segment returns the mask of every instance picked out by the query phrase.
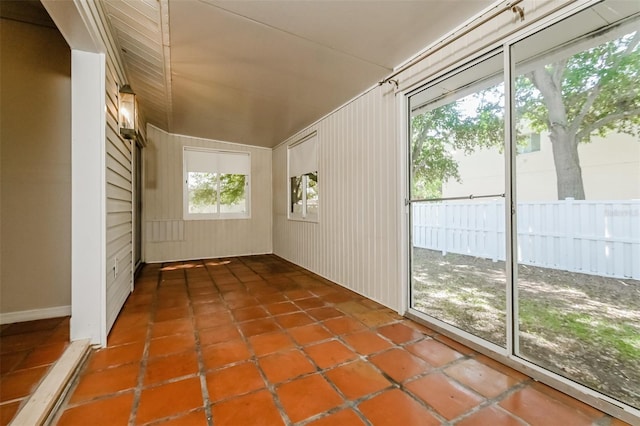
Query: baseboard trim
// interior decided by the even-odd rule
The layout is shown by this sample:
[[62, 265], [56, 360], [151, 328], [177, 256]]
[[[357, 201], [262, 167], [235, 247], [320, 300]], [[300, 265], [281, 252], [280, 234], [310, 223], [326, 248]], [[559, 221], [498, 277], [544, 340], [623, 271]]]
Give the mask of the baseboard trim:
[[144, 263], [149, 264], [153, 264], [166, 263], [186, 261], [222, 259], [226, 258], [241, 257], [260, 256], [264, 255], [268, 255], [275, 254], [272, 252], [266, 252], [262, 253], [258, 252], [259, 253], [239, 254], [223, 255], [212, 257], [203, 257], [183, 258], [179, 258], [160, 260], [145, 260]]
[[62, 317], [71, 315], [71, 305], [61, 306], [47, 308], [12, 312], [0, 313], [0, 324], [5, 324], [51, 318]]

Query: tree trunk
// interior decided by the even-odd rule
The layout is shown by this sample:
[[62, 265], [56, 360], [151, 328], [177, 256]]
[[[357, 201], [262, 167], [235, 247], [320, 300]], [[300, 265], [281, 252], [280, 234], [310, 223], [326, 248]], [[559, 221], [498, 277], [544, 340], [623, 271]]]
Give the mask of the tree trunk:
[[557, 188], [557, 195], [559, 200], [563, 200], [569, 197], [579, 200], [585, 200], [585, 195], [578, 150], [578, 144], [576, 140], [576, 136], [562, 126], [558, 125], [552, 125], [550, 135], [556, 172]]
[[563, 200], [569, 197], [579, 200], [585, 200], [585, 195], [578, 151], [578, 141], [576, 137], [576, 130], [569, 125], [561, 87], [562, 74], [566, 64], [565, 62], [554, 63], [550, 70], [541, 67], [533, 71], [530, 76], [532, 83], [540, 90], [548, 111], [548, 124], [556, 173], [558, 199]]

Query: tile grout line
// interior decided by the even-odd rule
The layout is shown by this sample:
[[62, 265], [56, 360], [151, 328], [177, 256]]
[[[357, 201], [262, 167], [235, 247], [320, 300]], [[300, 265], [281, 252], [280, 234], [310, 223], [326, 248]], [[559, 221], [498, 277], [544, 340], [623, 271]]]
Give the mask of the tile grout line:
[[[407, 399], [416, 402], [431, 414], [444, 426], [453, 426], [465, 421], [485, 409], [497, 410], [499, 416], [508, 415], [516, 424], [528, 424], [516, 414], [497, 404], [530, 385], [534, 381], [528, 377], [521, 379], [515, 377], [507, 371], [482, 361], [476, 351], [465, 351], [438, 338], [440, 334], [422, 330], [412, 326], [413, 321], [403, 317], [393, 318], [375, 306], [363, 303], [374, 315], [355, 315], [357, 306], [346, 303], [360, 302], [324, 288], [305, 276], [314, 277], [311, 273], [302, 274], [274, 263], [260, 263], [240, 257], [232, 259], [232, 265], [206, 264], [202, 275], [195, 269], [183, 268], [178, 275], [184, 277], [175, 279], [173, 274], [160, 272], [153, 293], [146, 301], [149, 324], [145, 331], [144, 346], [129, 414], [129, 425], [139, 419], [141, 396], [148, 388], [159, 384], [145, 386], [144, 381], [151, 368], [149, 362], [155, 330], [156, 320], [160, 318], [164, 303], [163, 293], [160, 289], [166, 277], [171, 280], [171, 284], [185, 288], [189, 308], [184, 310], [183, 315], [189, 314], [194, 335], [203, 403], [209, 413], [198, 407], [151, 421], [148, 425], [155, 425], [168, 420], [176, 420], [189, 413], [207, 414], [207, 425], [214, 426], [213, 414], [215, 405], [231, 399], [263, 392], [269, 393], [276, 412], [287, 426], [306, 426], [322, 419], [331, 420], [336, 413], [355, 415], [366, 425], [373, 425], [359, 409], [359, 405], [394, 389], [401, 391]], [[241, 360], [213, 368], [209, 372], [245, 363], [251, 363], [257, 368], [265, 387], [242, 393], [230, 393], [214, 403], [210, 400], [216, 393], [209, 395], [206, 360], [204, 349], [201, 344], [200, 337], [205, 338], [204, 330], [212, 330], [223, 325], [235, 329], [240, 339], [250, 355]], [[277, 389], [286, 384], [316, 374], [323, 378], [343, 400], [340, 404], [293, 423], [288, 417], [278, 397]], [[441, 374], [454, 384], [483, 399], [456, 417], [447, 420], [436, 412], [429, 402], [404, 386], [433, 374]], [[347, 399], [341, 390], [329, 378], [332, 371], [363, 360], [389, 382], [388, 386], [354, 399]], [[501, 393], [491, 398], [482, 395], [446, 372], [448, 368], [474, 359], [487, 368], [518, 380]], [[314, 367], [314, 371], [272, 384], [267, 378], [258, 361], [262, 358], [274, 353], [285, 353], [294, 350], [300, 351], [304, 358]], [[430, 367], [421, 369], [417, 374], [401, 381], [394, 380], [369, 359], [394, 348], [405, 351], [426, 363]], [[304, 349], [309, 347], [336, 340], [353, 352], [355, 357], [321, 369]], [[437, 367], [419, 354], [431, 353], [408, 347], [427, 340], [433, 340], [462, 355], [444, 364], [440, 361], [434, 361]], [[379, 350], [379, 346], [363, 346], [363, 353], [377, 348], [376, 352], [360, 354], [354, 347], [360, 347], [359, 339], [352, 342], [357, 346], [352, 346], [346, 338], [357, 332], [369, 332], [386, 342], [390, 342], [390, 346]], [[253, 340], [253, 336], [283, 334], [292, 344], [263, 347], [253, 346], [262, 340]], [[389, 325], [403, 324], [419, 332], [420, 337], [407, 340], [404, 334], [390, 334], [383, 329]], [[305, 332], [295, 333], [303, 339], [300, 344], [293, 336], [292, 331], [307, 326], [318, 327], [328, 333], [328, 337], [309, 342], [305, 338], [315, 338], [314, 327]], [[218, 309], [212, 314], [199, 308], [210, 304], [219, 304], [226, 312], [223, 324], [206, 318], [217, 315]], [[324, 318], [334, 314], [329, 311], [323, 312], [319, 309], [316, 316], [308, 313], [311, 309], [330, 307], [340, 312], [339, 316]], [[331, 323], [332, 319], [351, 319], [363, 324], [364, 328], [354, 330], [349, 321]], [[311, 318], [312, 322], [294, 317], [286, 318], [288, 314], [301, 313]], [[272, 326], [264, 327], [256, 321], [267, 319], [278, 327], [268, 331]], [[596, 424], [604, 426], [611, 418], [603, 414]], [[256, 320], [255, 326], [245, 326], [246, 334], [240, 326]], [[277, 303], [287, 303], [281, 307], [275, 305], [272, 311], [266, 307]], [[183, 380], [187, 375], [170, 379], [166, 382]], [[108, 396], [131, 392], [129, 388]], [[324, 302], [322, 307], [315, 306], [316, 299]], [[298, 310], [291, 312], [278, 312], [294, 307]], [[323, 357], [318, 359], [323, 365], [327, 363]], [[149, 284], [153, 286], [153, 272]], [[220, 279], [220, 284], [216, 283], [214, 276]], [[349, 288], [344, 288], [348, 293], [354, 293]], [[285, 317], [280, 325], [279, 317]], [[203, 327], [198, 328], [197, 319]], [[256, 349], [263, 355], [257, 356]]]
[[[355, 359], [348, 360], [325, 369], [320, 367], [309, 355], [304, 349], [303, 345], [290, 335], [289, 330], [297, 327], [288, 327], [281, 330], [289, 336], [294, 344], [294, 348], [303, 354], [304, 357], [315, 367], [315, 371], [310, 373], [300, 375], [276, 384], [271, 384], [260, 367], [259, 370], [264, 380], [269, 384], [268, 389], [273, 388], [272, 395], [277, 401], [277, 405], [283, 416], [287, 414], [282, 406], [277, 395], [276, 388], [283, 385], [305, 377], [309, 377], [315, 374], [319, 374], [344, 401], [340, 405], [302, 420], [294, 424], [302, 426], [314, 421], [327, 417], [332, 414], [345, 409], [352, 409], [360, 419], [364, 421], [365, 425], [372, 425], [360, 411], [356, 406], [365, 400], [373, 398], [374, 395], [367, 395], [355, 401], [350, 401], [338, 387], [326, 376], [326, 372], [355, 361]], [[328, 332], [331, 336], [327, 338], [312, 342], [306, 346], [311, 346], [325, 342], [334, 341], [344, 343], [338, 334], [329, 329], [324, 323], [327, 319], [323, 320], [310, 316], [315, 322], [303, 325], [317, 325]], [[284, 293], [286, 299], [300, 309], [299, 311], [308, 315], [308, 310], [295, 303], [299, 300], [304, 300], [309, 298], [293, 299]], [[339, 310], [332, 302], [327, 305], [341, 312], [344, 317], [352, 318], [349, 314]], [[356, 354], [356, 359], [364, 357], [352, 348], [349, 344], [345, 345]], [[395, 387], [394, 382], [390, 381], [391, 385], [377, 393], [376, 391], [375, 395]], [[268, 309], [264, 308], [271, 318], [278, 316], [271, 313]], [[307, 290], [312, 295], [308, 298], [316, 297], [323, 299], [311, 291]], [[287, 424], [293, 424], [287, 417]], [[340, 316], [331, 318], [340, 318]]]
[[[280, 400], [277, 390], [278, 387], [293, 380], [310, 376], [321, 371], [314, 361], [310, 359], [307, 353], [303, 351], [301, 346], [292, 338], [294, 345], [315, 368], [314, 372], [298, 376], [279, 383], [273, 383], [267, 378], [266, 374], [260, 366], [258, 358], [249, 341], [250, 336], [246, 336], [240, 327], [240, 323], [253, 321], [252, 320], [242, 321], [238, 321], [233, 315], [233, 309], [230, 308], [223, 296], [223, 301], [228, 308], [234, 323], [247, 347], [252, 355], [251, 360], [256, 366], [261, 377], [265, 384], [265, 388], [269, 391], [276, 407], [285, 424], [290, 425], [294, 424], [289, 417]], [[276, 321], [276, 316], [263, 306], [264, 303], [256, 299], [267, 314], [265, 318], [269, 318], [275, 321], [279, 329], [268, 333], [259, 334], [285, 333], [291, 337], [288, 332], [288, 328], [286, 328]], [[240, 262], [258, 276], [266, 283], [269, 283], [269, 279], [264, 277], [261, 273], [248, 266], [245, 262]], [[305, 312], [302, 308], [296, 304], [294, 299], [289, 298], [282, 289], [280, 292], [287, 300], [302, 310], [294, 312]], [[243, 286], [247, 292], [250, 292], [245, 282], [240, 279], [237, 274], [230, 270], [230, 271]], [[259, 392], [257, 391], [247, 392], [247, 395]], [[291, 313], [285, 313], [281, 315], [286, 315]]]
[[135, 426], [137, 414], [139, 407], [147, 366], [152, 333], [153, 326], [154, 326], [158, 300], [158, 291], [160, 287], [162, 279], [162, 265], [158, 270], [158, 275], [152, 298], [150, 309], [151, 310], [145, 338], [145, 342], [135, 389], [134, 392], [134, 396], [129, 419], [128, 426]]
[[[227, 301], [224, 297], [222, 291], [220, 291], [221, 299], [228, 311], [232, 319], [232, 323], [236, 328], [249, 351], [251, 355], [251, 362], [254, 363], [265, 385], [265, 387], [269, 392], [274, 400], [274, 404], [283, 420], [286, 425], [292, 424], [280, 401], [275, 388], [275, 384], [270, 383], [261, 367], [260, 366], [255, 352], [249, 342], [249, 340], [240, 327], [240, 324], [233, 315], [233, 309], [228, 305]], [[229, 268], [227, 268], [236, 279], [242, 284], [246, 291], [248, 291], [245, 283], [241, 281], [235, 273]], [[239, 361], [219, 368], [224, 368], [230, 365], [238, 365], [246, 361]], [[246, 266], [266, 282], [262, 276], [249, 267]], [[247, 395], [256, 393], [260, 390], [255, 390], [246, 394]], [[244, 262], [240, 262], [245, 266]], [[212, 280], [215, 281], [212, 276]]]
[[[524, 425], [528, 425], [528, 423], [522, 419], [516, 414], [509, 411], [501, 407], [498, 403], [499, 402], [507, 398], [507, 397], [528, 386], [534, 381], [529, 378], [528, 380], [524, 380], [510, 387], [500, 394], [492, 398], [483, 397], [485, 400], [471, 409], [448, 421], [449, 424], [453, 425], [475, 414], [485, 408], [493, 406], [503, 411], [522, 423]], [[449, 377], [457, 383], [461, 384], [467, 388], [469, 387], [457, 381], [454, 377], [446, 376]]]
[[[503, 393], [492, 399], [486, 398], [480, 395], [484, 401], [473, 409], [462, 414], [456, 418], [441, 423], [446, 424], [454, 424], [484, 408], [491, 405], [523, 387], [527, 384], [522, 382], [514, 386]], [[373, 398], [390, 388], [386, 388], [378, 392], [371, 394], [359, 400], [353, 404], [348, 405], [351, 401], [347, 400], [345, 404], [335, 407], [330, 410], [314, 415], [295, 424], [303, 425], [324, 417], [344, 408], [343, 406], [351, 407], [356, 413], [360, 414], [355, 406], [364, 401]], [[257, 296], [253, 294], [253, 287], [249, 284], [255, 281], [243, 281], [238, 274], [238, 268], [226, 268], [230, 274], [237, 279], [237, 284], [247, 293], [257, 299], [260, 304], [261, 309], [265, 309], [268, 318], [274, 319], [278, 316], [270, 312], [265, 306], [266, 302], [264, 302]], [[444, 369], [453, 365], [469, 359], [473, 359], [475, 354], [466, 354], [462, 353], [462, 357], [447, 364], [416, 375], [404, 381], [412, 381], [436, 372], [441, 372], [456, 383], [459, 383], [456, 379], [451, 377], [443, 371]], [[450, 346], [445, 342], [441, 341], [435, 337], [419, 330], [422, 335], [420, 338], [398, 343], [391, 342], [393, 346], [405, 350], [407, 345], [413, 344], [426, 339], [432, 339], [441, 343], [455, 351], [459, 352], [457, 349]], [[251, 319], [239, 322], [232, 313], [235, 310], [240, 310], [246, 307], [242, 305], [232, 310], [225, 299], [222, 296], [222, 301], [226, 306], [232, 318], [233, 324], [238, 330], [240, 328], [237, 326], [243, 322], [251, 321]], [[376, 325], [370, 325], [365, 324], [367, 330], [372, 331], [385, 340], [390, 340], [385, 336], [378, 333], [377, 329], [387, 324], [402, 323], [402, 319], [391, 321], [392, 322]], [[343, 363], [332, 366], [326, 369], [320, 369], [316, 366], [316, 372], [307, 374], [310, 375], [318, 372], [335, 388], [334, 384], [325, 377], [325, 372], [353, 361], [354, 360], [350, 360]], [[433, 412], [430, 405], [424, 402], [400, 384], [400, 389], [423, 406], [426, 406], [430, 412]], [[322, 341], [337, 340], [344, 344], [343, 335], [349, 333], [337, 334], [330, 330], [331, 337]], [[283, 294], [285, 301], [289, 301], [297, 306], [301, 309], [304, 314], [309, 310], [302, 308], [295, 302], [306, 298], [296, 299], [292, 299], [288, 294]], [[279, 330], [274, 330], [273, 333], [282, 332], [288, 333], [290, 329], [296, 327], [285, 327], [279, 324]], [[322, 320], [313, 317], [314, 321], [311, 325], [314, 324], [318, 325], [325, 329], [327, 328]], [[358, 319], [357, 317], [353, 317], [349, 312], [341, 311], [343, 317]], [[252, 348], [247, 342], [248, 337], [241, 331], [245, 345], [249, 348]], [[307, 359], [309, 355], [303, 350], [299, 343], [294, 348], [301, 350]], [[269, 280], [265, 279], [260, 273], [256, 273], [261, 279], [268, 283]], [[316, 297], [322, 298], [311, 290], [304, 288]], [[254, 351], [253, 362], [257, 358]], [[327, 305], [335, 305], [337, 304], [327, 302]], [[394, 380], [390, 380], [391, 383], [399, 383]], [[465, 384], [460, 383], [463, 387], [468, 388]], [[472, 389], [468, 389], [475, 394], [477, 393]], [[350, 344], [346, 343], [347, 347], [351, 348]], [[255, 272], [252, 268], [247, 265], [248, 268]], [[276, 385], [269, 386], [275, 389]], [[277, 394], [272, 391], [272, 396]], [[287, 293], [283, 289], [281, 293]], [[511, 413], [510, 413], [513, 417], [518, 418]], [[311, 360], [312, 365], [316, 364]], [[342, 395], [338, 388], [339, 395]], [[312, 342], [315, 344], [322, 342]], [[261, 375], [264, 373], [260, 369]], [[488, 365], [487, 368], [493, 368]], [[379, 368], [374, 365], [377, 370]], [[248, 394], [254, 393], [250, 391]], [[280, 315], [287, 315], [285, 313]], [[379, 352], [385, 352], [384, 350]], [[288, 383], [286, 381], [282, 383]]]
[[[183, 269], [186, 290], [189, 302], [189, 313], [191, 320], [195, 342], [195, 349], [198, 362], [198, 367], [200, 379], [200, 383], [204, 407], [204, 410], [208, 426], [213, 426], [214, 422], [212, 414], [210, 397], [209, 396], [206, 378], [206, 371], [200, 340], [200, 331], [196, 323], [195, 312], [193, 306], [193, 301], [189, 285], [189, 280], [187, 270]], [[214, 282], [210, 275], [209, 276], [212, 285], [216, 287]], [[206, 265], [203, 265], [208, 272]]]
[[[382, 393], [391, 389], [399, 389], [428, 410], [437, 419], [443, 424], [450, 423], [432, 407], [412, 393], [401, 383], [392, 378], [374, 364], [369, 362], [369, 355], [361, 355], [347, 342], [343, 341], [343, 336], [328, 329], [324, 323], [328, 319], [344, 317], [353, 319], [359, 322], [358, 318], [337, 308], [335, 303], [325, 302], [327, 306], [339, 310], [343, 315], [323, 320], [313, 317], [314, 323], [305, 325], [318, 325], [330, 333], [330, 337], [312, 343], [306, 346], [311, 346], [334, 340], [344, 344], [362, 359], [369, 363], [390, 382], [389, 386], [379, 391], [364, 396], [355, 401], [350, 401], [344, 395], [324, 373], [354, 361], [350, 360], [332, 366], [326, 369], [320, 368], [309, 356], [302, 345], [294, 339], [296, 349], [302, 352], [305, 358], [315, 366], [316, 371], [298, 376], [296, 379], [312, 376], [319, 373], [346, 402], [329, 410], [307, 418], [295, 424], [304, 425], [308, 423], [325, 417], [343, 409], [350, 408], [360, 417], [369, 422], [358, 408], [359, 404], [375, 397]], [[396, 343], [377, 331], [381, 326], [395, 324], [403, 324], [403, 318], [386, 323], [377, 325], [368, 325], [363, 323], [365, 330], [372, 332], [391, 343], [391, 347], [378, 353], [383, 353], [395, 347], [404, 350], [406, 345], [418, 342], [427, 338], [433, 340], [433, 336], [418, 330], [423, 336], [406, 342]], [[287, 299], [298, 307], [302, 313], [308, 314], [309, 309], [305, 309], [298, 305], [297, 301], [307, 299], [291, 299], [288, 295], [284, 294]], [[436, 367], [428, 372], [421, 373], [408, 379], [417, 379], [433, 373]], [[323, 298], [311, 290], [307, 290], [313, 295], [308, 298], [314, 297]], [[278, 315], [273, 315], [267, 309], [268, 317], [275, 319]], [[454, 362], [471, 358], [463, 354], [462, 359], [453, 361]], [[294, 327], [288, 327], [282, 330], [288, 334], [289, 329]], [[277, 384], [280, 386], [293, 380], [293, 379]], [[436, 370], [444, 372], [442, 366]], [[244, 284], [236, 274], [233, 274]], [[480, 396], [486, 401], [484, 397]]]
[[[371, 424], [367, 418], [361, 412], [358, 407], [359, 404], [375, 397], [382, 393], [392, 389], [403, 389], [403, 385], [394, 380], [372, 363], [369, 363], [390, 382], [390, 385], [379, 391], [364, 396], [355, 400], [349, 400], [337, 386], [326, 376], [326, 372], [355, 361], [358, 358], [368, 362], [369, 355], [361, 355], [350, 345], [342, 339], [342, 335], [335, 333], [324, 324], [324, 321], [334, 318], [346, 317], [362, 323], [366, 330], [377, 334], [377, 326], [370, 326], [363, 323], [349, 313], [342, 311], [336, 307], [336, 303], [325, 302], [326, 306], [338, 310], [342, 315], [335, 317], [327, 318], [323, 320], [310, 316], [314, 321], [313, 323], [304, 325], [318, 325], [323, 329], [330, 333], [330, 337], [312, 342], [306, 346], [311, 346], [332, 341], [340, 342], [355, 353], [358, 357], [326, 368], [321, 368], [309, 355], [304, 349], [304, 346], [298, 342], [293, 337], [294, 348], [301, 352], [305, 358], [315, 367], [315, 371], [288, 379], [280, 383], [271, 385], [274, 389], [285, 384], [302, 378], [309, 377], [315, 374], [319, 374], [344, 401], [340, 405], [302, 420], [294, 424], [302, 426], [345, 409], [352, 409], [360, 419], [364, 421], [367, 426]], [[309, 298], [293, 299], [285, 294], [283, 295], [303, 313], [309, 316], [308, 311], [311, 309], [306, 309], [295, 303], [299, 300], [304, 300]], [[313, 295], [308, 298], [316, 297], [322, 299], [322, 296], [316, 294], [311, 290], [306, 290]], [[282, 330], [291, 337], [289, 330], [296, 327], [287, 327]], [[401, 346], [382, 335], [381, 337], [390, 342], [394, 346]], [[279, 315], [274, 315], [267, 309], [268, 317], [274, 318]], [[383, 324], [400, 323], [400, 320]], [[272, 392], [274, 399], [277, 395], [276, 392]], [[427, 406], [430, 412], [434, 412], [431, 408]], [[442, 417], [436, 414], [438, 418], [442, 420]], [[385, 350], [379, 352], [382, 354]], [[261, 374], [264, 372], [260, 369]], [[423, 336], [428, 336], [423, 333]]]

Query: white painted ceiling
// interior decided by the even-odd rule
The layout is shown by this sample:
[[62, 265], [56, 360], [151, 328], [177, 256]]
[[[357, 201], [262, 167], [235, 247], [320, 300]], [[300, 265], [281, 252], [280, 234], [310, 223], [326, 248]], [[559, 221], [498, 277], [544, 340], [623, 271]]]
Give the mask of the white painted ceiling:
[[259, 0], [255, 1], [177, 0], [102, 0], [122, 52], [129, 82], [137, 94], [141, 109], [148, 122], [173, 133], [268, 147], [272, 147], [368, 88], [389, 74], [395, 67], [493, 3], [495, 0], [349, 0]]

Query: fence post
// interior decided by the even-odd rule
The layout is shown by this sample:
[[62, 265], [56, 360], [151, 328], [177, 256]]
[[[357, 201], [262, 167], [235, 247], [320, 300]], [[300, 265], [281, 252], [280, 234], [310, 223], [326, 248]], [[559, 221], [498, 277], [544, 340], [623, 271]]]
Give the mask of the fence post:
[[573, 201], [576, 200], [572, 197], [568, 197], [560, 203], [561, 208], [565, 210], [563, 215], [565, 218], [565, 234], [566, 248], [564, 252], [565, 261], [558, 265], [562, 269], [562, 263], [565, 263], [567, 271], [575, 272], [575, 253], [574, 240], [575, 234], [574, 230], [575, 228], [574, 223], [577, 218], [574, 217]]
[[496, 199], [492, 204], [493, 209], [492, 214], [494, 219], [492, 222], [493, 226], [491, 230], [491, 245], [492, 261], [497, 263], [499, 255], [499, 247], [498, 240], [499, 242], [500, 224], [500, 199]]
[[440, 239], [441, 243], [442, 254], [444, 257], [447, 253], [447, 203], [439, 203], [439, 222], [441, 225]]

